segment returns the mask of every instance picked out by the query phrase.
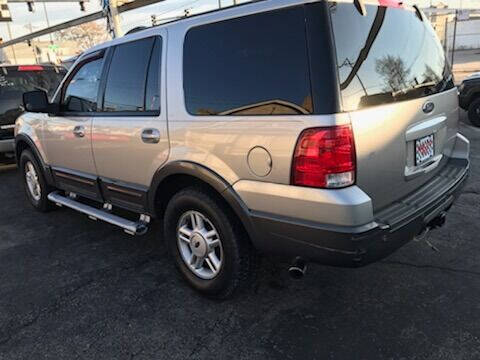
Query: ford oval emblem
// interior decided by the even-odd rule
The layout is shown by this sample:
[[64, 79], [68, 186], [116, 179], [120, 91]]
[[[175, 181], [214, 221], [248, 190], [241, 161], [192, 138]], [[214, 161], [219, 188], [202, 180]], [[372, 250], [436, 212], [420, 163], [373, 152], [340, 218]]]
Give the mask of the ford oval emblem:
[[430, 102], [426, 102], [423, 106], [423, 112], [427, 114], [431, 113], [434, 110], [435, 106], [433, 102], [429, 101]]

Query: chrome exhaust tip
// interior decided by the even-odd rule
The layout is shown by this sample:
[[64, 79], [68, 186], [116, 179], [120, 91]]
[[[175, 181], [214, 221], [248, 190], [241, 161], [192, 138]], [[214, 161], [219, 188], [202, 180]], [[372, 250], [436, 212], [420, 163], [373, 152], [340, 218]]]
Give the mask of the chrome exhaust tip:
[[305, 260], [299, 257], [296, 257], [292, 263], [288, 270], [290, 276], [294, 279], [299, 279], [303, 278], [306, 272], [307, 268], [307, 264]]
[[444, 211], [443, 210], [440, 214], [427, 224], [427, 228], [428, 226], [431, 230], [432, 229], [440, 228], [444, 226], [446, 221], [446, 212]]

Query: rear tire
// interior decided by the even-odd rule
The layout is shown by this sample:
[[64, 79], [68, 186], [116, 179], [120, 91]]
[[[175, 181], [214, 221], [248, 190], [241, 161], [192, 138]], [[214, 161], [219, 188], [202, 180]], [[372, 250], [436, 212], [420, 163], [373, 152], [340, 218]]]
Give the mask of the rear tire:
[[468, 115], [469, 119], [473, 126], [480, 127], [480, 98], [473, 100], [468, 109]]
[[49, 201], [47, 197], [49, 193], [53, 190], [47, 183], [41, 167], [37, 159], [30, 150], [25, 150], [21, 153], [20, 160], [20, 170], [26, 194], [31, 205], [37, 210], [41, 212], [46, 212], [51, 210], [54, 208], [54, 204]]
[[182, 275], [192, 287], [204, 295], [218, 299], [225, 299], [230, 297], [237, 291], [253, 283], [256, 267], [256, 253], [238, 220], [228, 207], [208, 190], [196, 187], [180, 190], [169, 202], [166, 209], [164, 219], [164, 234], [168, 249]]

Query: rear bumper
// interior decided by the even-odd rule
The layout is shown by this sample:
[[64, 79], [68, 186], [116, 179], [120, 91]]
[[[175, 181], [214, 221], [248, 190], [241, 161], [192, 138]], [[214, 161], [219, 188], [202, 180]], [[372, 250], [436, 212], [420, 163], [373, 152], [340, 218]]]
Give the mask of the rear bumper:
[[14, 152], [14, 139], [12, 138], [13, 139], [4, 140], [0, 140], [0, 153]]
[[449, 210], [454, 201], [459, 195], [463, 186], [466, 182], [469, 171], [469, 159], [451, 159], [442, 170], [436, 178], [405, 198], [393, 204], [375, 215], [375, 221], [362, 226], [351, 227], [322, 225], [314, 222], [283, 217], [252, 211], [251, 216], [258, 239], [255, 244], [263, 252], [292, 258], [298, 256], [302, 257], [309, 261], [330, 265], [348, 267], [362, 266], [381, 259], [385, 257], [414, 238], [418, 234], [422, 232], [432, 220]]

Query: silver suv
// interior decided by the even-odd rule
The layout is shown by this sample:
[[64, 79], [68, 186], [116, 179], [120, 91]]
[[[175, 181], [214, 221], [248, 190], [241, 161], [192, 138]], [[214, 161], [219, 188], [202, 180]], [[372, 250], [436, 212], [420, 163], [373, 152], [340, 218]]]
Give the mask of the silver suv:
[[[118, 226], [131, 234], [144, 234], [152, 217], [163, 220], [165, 241], [181, 273], [194, 288], [207, 295], [224, 298], [251, 281], [258, 253], [281, 255], [293, 261], [292, 270], [302, 271], [305, 262], [354, 267], [381, 259], [427, 229], [440, 226], [467, 176], [469, 167], [469, 141], [458, 132], [458, 99], [449, 65], [429, 23], [418, 9], [399, 6], [364, 5], [360, 3], [288, 0], [266, 0], [204, 14], [141, 31], [90, 49], [75, 62], [50, 104], [42, 91], [24, 94], [26, 112], [16, 122], [16, 153], [30, 203], [43, 212], [56, 203]], [[121, 207], [139, 216], [133, 220], [118, 215]]]

